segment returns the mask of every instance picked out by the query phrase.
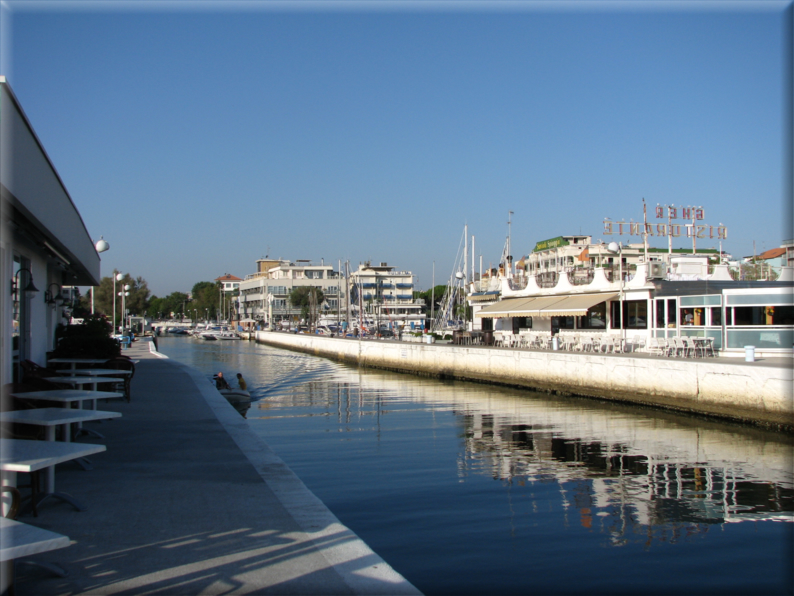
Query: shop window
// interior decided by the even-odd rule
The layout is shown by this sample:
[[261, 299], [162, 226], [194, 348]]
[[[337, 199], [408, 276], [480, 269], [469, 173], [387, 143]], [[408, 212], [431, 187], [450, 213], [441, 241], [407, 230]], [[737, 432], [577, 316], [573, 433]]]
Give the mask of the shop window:
[[655, 300], [655, 324], [656, 328], [663, 328], [666, 326], [665, 319], [665, 309], [666, 301], [662, 299], [663, 300]]
[[552, 317], [552, 328], [561, 329], [574, 329], [575, 321], [575, 317], [571, 316], [562, 316], [558, 317]]
[[577, 325], [579, 329], [606, 329], [606, 302], [603, 302], [590, 308], [585, 316], [577, 317], [578, 320]]
[[623, 317], [620, 316], [620, 301], [615, 301], [611, 302], [611, 312], [612, 328], [617, 329], [621, 328], [621, 321], [623, 324], [623, 328], [630, 329], [647, 329], [647, 300], [640, 300], [638, 301], [623, 301]]
[[681, 324], [687, 326], [705, 326], [705, 309], [701, 307], [695, 308], [684, 308], [680, 309], [681, 320]]
[[751, 306], [749, 307], [737, 307], [733, 308], [733, 325], [738, 326], [756, 326], [779, 325], [790, 325], [794, 324], [794, 307], [790, 306]]
[[677, 311], [676, 300], [672, 299], [668, 300], [667, 309], [667, 328], [675, 328], [677, 324]]
[[528, 329], [532, 328], [532, 317], [512, 317], [512, 329], [514, 334], [518, 334], [521, 329]]

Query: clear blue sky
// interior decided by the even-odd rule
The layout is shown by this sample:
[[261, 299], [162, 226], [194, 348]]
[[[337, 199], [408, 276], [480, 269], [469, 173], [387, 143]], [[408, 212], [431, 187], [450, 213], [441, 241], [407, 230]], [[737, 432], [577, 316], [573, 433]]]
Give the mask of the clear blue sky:
[[243, 278], [262, 256], [337, 262], [383, 261], [416, 274], [418, 287], [429, 288], [435, 261], [436, 283], [444, 283], [452, 271], [465, 222], [486, 265], [499, 261], [507, 230], [508, 211], [513, 210], [512, 241], [516, 258], [531, 251], [537, 240], [581, 232], [605, 240], [603, 218], [642, 220], [642, 197], [650, 204], [703, 205], [709, 225], [726, 224], [729, 236], [723, 247], [737, 257], [777, 246], [792, 234], [787, 144], [791, 141], [785, 53], [793, 49], [784, 23], [792, 18], [791, 2], [521, 3], [275, 3], [12, 2], [3, 3], [0, 73], [6, 75], [95, 240], [104, 235], [112, 249], [102, 255], [102, 276], [116, 269], [146, 278], [153, 293], [162, 296], [229, 272]]

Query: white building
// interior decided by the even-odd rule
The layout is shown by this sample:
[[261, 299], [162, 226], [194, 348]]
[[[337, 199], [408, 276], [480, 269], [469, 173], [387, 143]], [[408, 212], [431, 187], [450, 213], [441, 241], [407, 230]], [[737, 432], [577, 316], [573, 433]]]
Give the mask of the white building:
[[[615, 335], [628, 342], [684, 337], [711, 338], [715, 349], [726, 355], [744, 355], [745, 346], [754, 346], [760, 354], [791, 356], [794, 337], [794, 277], [791, 268], [783, 267], [777, 281], [733, 281], [727, 263], [718, 261], [719, 252], [709, 248], [694, 254], [669, 253], [666, 249], [648, 250], [649, 258], [645, 262], [643, 246], [595, 245], [576, 241], [556, 246], [536, 245], [536, 250], [515, 275], [504, 275], [471, 284], [467, 299], [473, 314], [472, 329], [519, 336], [523, 333]], [[585, 240], [589, 237], [559, 237]], [[660, 252], [664, 254], [658, 260], [653, 258]]]
[[67, 308], [62, 291], [64, 286], [98, 286], [100, 275], [100, 258], [82, 219], [63, 183], [5, 78], [0, 76], [0, 212], [2, 219], [0, 233], [0, 275], [4, 289], [0, 294], [0, 335], [0, 387], [19, 379], [19, 363], [27, 359], [46, 366], [46, 353], [53, 349], [55, 328], [63, 321]]
[[291, 305], [289, 297], [294, 288], [306, 286], [320, 288], [326, 299], [320, 307], [322, 313], [339, 313], [344, 320], [344, 307], [341, 302], [344, 297], [344, 281], [331, 265], [313, 263], [309, 260], [297, 260], [293, 262], [286, 260], [259, 259], [257, 263], [257, 272], [246, 276], [239, 284], [238, 310], [242, 324], [257, 324], [269, 326], [282, 321], [298, 322], [300, 315], [300, 309]]
[[399, 271], [383, 262], [375, 266], [367, 262], [359, 265], [358, 269], [350, 274], [349, 285], [351, 316], [355, 321], [363, 320], [381, 327], [398, 325], [418, 329], [424, 327], [425, 315], [422, 311], [423, 305], [413, 299], [414, 277], [410, 271]]

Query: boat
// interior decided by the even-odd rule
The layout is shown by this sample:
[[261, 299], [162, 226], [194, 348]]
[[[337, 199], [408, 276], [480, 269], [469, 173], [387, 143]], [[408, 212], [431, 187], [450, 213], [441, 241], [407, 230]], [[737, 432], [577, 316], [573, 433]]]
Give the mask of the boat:
[[[224, 389], [217, 389], [237, 411], [244, 417], [251, 405], [251, 396], [248, 391], [238, 387], [234, 388], [228, 387]], [[213, 384], [217, 388], [218, 376], [214, 375], [212, 380]]]
[[199, 337], [206, 340], [237, 340], [241, 339], [239, 335], [226, 326], [213, 326], [198, 334]]

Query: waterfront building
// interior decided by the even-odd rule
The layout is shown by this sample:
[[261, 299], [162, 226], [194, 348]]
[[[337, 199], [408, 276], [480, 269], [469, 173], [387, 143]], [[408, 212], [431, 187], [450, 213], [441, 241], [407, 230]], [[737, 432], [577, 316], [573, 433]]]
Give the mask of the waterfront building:
[[414, 277], [410, 271], [400, 271], [384, 262], [373, 266], [369, 261], [359, 265], [358, 269], [351, 273], [348, 281], [350, 300], [351, 317], [355, 320], [364, 320], [380, 328], [386, 326], [393, 328], [398, 327], [405, 327], [420, 329], [424, 327], [425, 315], [422, 304], [413, 299]]
[[0, 334], [0, 386], [19, 379], [19, 363], [27, 359], [42, 364], [46, 364], [46, 353], [54, 348], [54, 334], [57, 326], [69, 313], [69, 304], [65, 299], [64, 286], [97, 286], [100, 278], [100, 258], [79, 212], [6, 79], [0, 76], [0, 209], [2, 219], [0, 233], [0, 274], [5, 290], [0, 293]]
[[653, 338], [711, 337], [715, 349], [726, 355], [744, 355], [746, 346], [754, 346], [758, 354], [791, 356], [794, 338], [794, 274], [791, 267], [781, 267], [779, 277], [773, 281], [734, 280], [719, 250], [710, 249], [692, 251], [647, 249], [642, 245], [593, 244], [589, 236], [563, 236], [536, 244], [534, 252], [518, 262], [517, 272], [471, 283], [467, 300], [473, 315], [472, 329], [520, 334], [524, 329], [552, 334], [569, 333], [615, 334], [627, 341], [642, 344]]
[[221, 290], [226, 294], [231, 294], [238, 290], [241, 281], [243, 281], [242, 279], [233, 275], [227, 273], [222, 276], [213, 280], [221, 284]]
[[786, 254], [784, 264], [785, 266], [794, 268], [794, 239], [790, 239], [783, 242], [781, 246], [786, 250]]
[[297, 260], [293, 262], [288, 260], [263, 258], [257, 261], [257, 271], [239, 282], [238, 310], [241, 323], [250, 324], [255, 323], [266, 326], [276, 325], [282, 322], [296, 323], [300, 320], [301, 308], [291, 305], [289, 297], [293, 289], [306, 286], [319, 288], [326, 298], [320, 307], [322, 313], [340, 313], [344, 320], [344, 305], [340, 302], [344, 295], [344, 282], [339, 273], [322, 261], [318, 265], [309, 260]]

